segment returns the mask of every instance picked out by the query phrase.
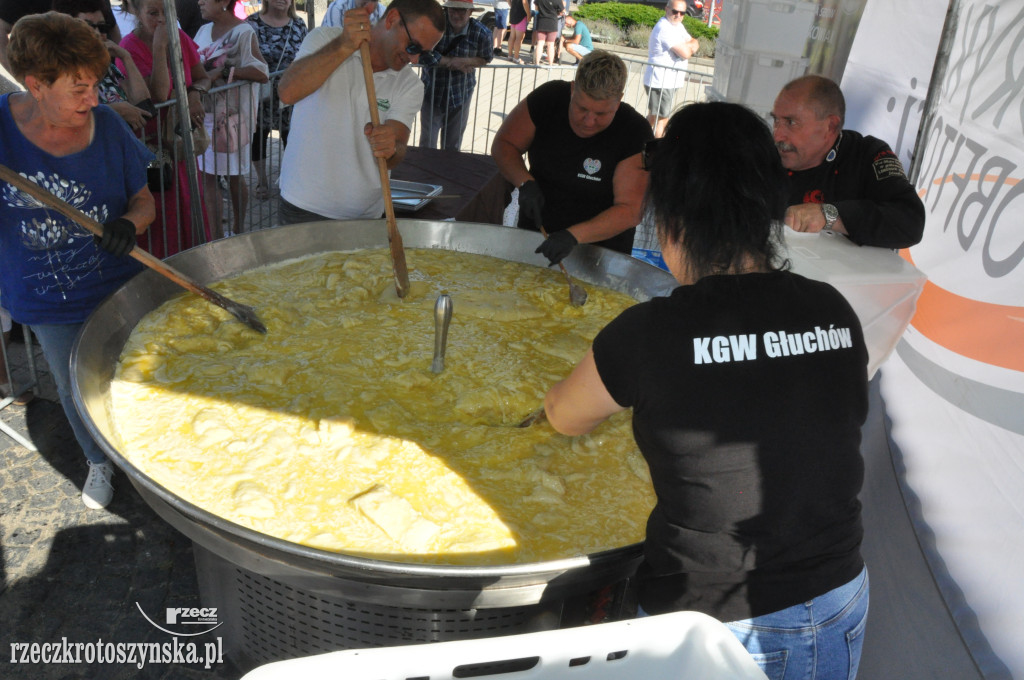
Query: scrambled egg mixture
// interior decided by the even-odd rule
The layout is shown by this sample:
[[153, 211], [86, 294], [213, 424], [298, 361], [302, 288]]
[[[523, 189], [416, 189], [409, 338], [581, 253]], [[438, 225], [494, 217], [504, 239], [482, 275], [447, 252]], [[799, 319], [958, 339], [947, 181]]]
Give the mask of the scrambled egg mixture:
[[[557, 272], [487, 257], [441, 250], [409, 250], [411, 292], [404, 300], [397, 299], [387, 250], [327, 253], [253, 270], [213, 286], [230, 299], [252, 306], [269, 331], [264, 337], [193, 294], [174, 299], [145, 316], [123, 349], [110, 394], [113, 425], [121, 452], [144, 474], [194, 505], [253, 530], [312, 547], [381, 559], [440, 564], [511, 564], [562, 558], [640, 542], [654, 499], [647, 468], [632, 438], [629, 412], [618, 414], [590, 435], [571, 439], [558, 434], [544, 421], [524, 429], [515, 426], [540, 405], [548, 387], [568, 374], [600, 328], [634, 301], [626, 295], [588, 285], [589, 301], [580, 309], [569, 305], [567, 286]], [[433, 375], [434, 304], [439, 293], [450, 293], [453, 305], [444, 372]]]

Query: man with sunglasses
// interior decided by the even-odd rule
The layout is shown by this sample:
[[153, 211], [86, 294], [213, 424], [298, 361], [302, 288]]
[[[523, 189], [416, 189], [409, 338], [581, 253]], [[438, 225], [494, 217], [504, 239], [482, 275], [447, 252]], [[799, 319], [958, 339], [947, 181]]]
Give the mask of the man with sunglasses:
[[[280, 179], [281, 203], [279, 218], [282, 224], [329, 219], [376, 219], [384, 213], [377, 158], [386, 158], [388, 168], [394, 168], [404, 157], [412, 123], [423, 99], [423, 84], [408, 65], [417, 62], [421, 53], [435, 47], [445, 27], [441, 7], [436, 0], [393, 0], [378, 23], [371, 23], [374, 2], [345, 13], [343, 26], [321, 26], [308, 33], [295, 60], [280, 78], [279, 93], [283, 105], [294, 105], [289, 141], [283, 156]], [[372, 126], [366, 92], [360, 47], [367, 42], [381, 125]]]
[[697, 52], [699, 45], [697, 39], [690, 36], [683, 24], [683, 18], [687, 13], [687, 0], [668, 0], [665, 9], [665, 16], [659, 19], [649, 38], [649, 60], [644, 72], [644, 86], [649, 98], [647, 117], [656, 137], [663, 136], [667, 121], [672, 112], [675, 90], [685, 84], [685, 74], [681, 71], [687, 67], [687, 60]]

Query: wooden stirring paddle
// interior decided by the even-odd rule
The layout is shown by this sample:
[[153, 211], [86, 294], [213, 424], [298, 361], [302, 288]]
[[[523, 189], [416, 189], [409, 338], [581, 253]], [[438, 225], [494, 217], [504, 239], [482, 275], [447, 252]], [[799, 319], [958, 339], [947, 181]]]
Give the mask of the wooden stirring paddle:
[[[377, 158], [385, 209], [388, 239], [397, 294], [399, 298], [404, 298], [408, 293], [410, 287], [409, 278], [402, 239], [398, 229], [391, 194], [387, 165], [385, 158]], [[360, 51], [366, 90], [369, 102], [371, 121], [374, 127], [380, 126], [380, 121], [374, 84], [369, 44], [365, 42], [360, 45]]]
[[[220, 294], [197, 283], [136, 245], [129, 253], [133, 258], [179, 285], [229, 312], [252, 329], [264, 334], [267, 332], [265, 325], [260, 321], [252, 308], [231, 300]], [[81, 226], [96, 236], [103, 236], [103, 225], [79, 210], [0, 163], [0, 179], [21, 190], [46, 206], [52, 208]]]

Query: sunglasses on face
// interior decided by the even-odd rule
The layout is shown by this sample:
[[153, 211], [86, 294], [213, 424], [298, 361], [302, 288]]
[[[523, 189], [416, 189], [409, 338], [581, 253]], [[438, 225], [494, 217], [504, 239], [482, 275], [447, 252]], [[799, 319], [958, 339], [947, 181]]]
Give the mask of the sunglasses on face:
[[674, 16], [679, 15], [683, 15], [685, 14], [685, 10], [670, 9], [667, 11], [672, 15]]
[[405, 48], [405, 52], [413, 56], [421, 54], [423, 52], [423, 48], [413, 39], [402, 14], [398, 12], [403, 27], [408, 37], [408, 44]]
[[87, 25], [103, 34], [106, 34], [110, 28], [109, 24], [105, 23], [99, 23], [99, 24], [87, 21], [84, 21]]

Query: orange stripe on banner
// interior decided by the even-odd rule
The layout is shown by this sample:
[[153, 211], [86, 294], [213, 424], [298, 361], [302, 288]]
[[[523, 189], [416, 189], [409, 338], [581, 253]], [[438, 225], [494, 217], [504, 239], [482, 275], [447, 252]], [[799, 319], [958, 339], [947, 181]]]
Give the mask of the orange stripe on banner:
[[[960, 355], [992, 365], [1024, 372], [1024, 307], [990, 304], [958, 295], [927, 280], [910, 325], [936, 343]], [[966, 176], [953, 174], [933, 180], [931, 184], [938, 186]], [[970, 176], [970, 181], [998, 182], [999, 176], [987, 175], [983, 178], [977, 173]], [[914, 264], [908, 249], [900, 250], [901, 257]], [[1021, 179], [1007, 178], [1002, 183], [1014, 187]], [[922, 189], [919, 194], [923, 200], [928, 189]]]
[[[944, 289], [930, 281], [925, 282], [911, 325], [931, 340], [960, 355], [989, 364], [1024, 372], [1024, 308], [982, 302], [961, 296]], [[900, 255], [913, 265], [913, 260], [908, 250], [900, 250]]]

